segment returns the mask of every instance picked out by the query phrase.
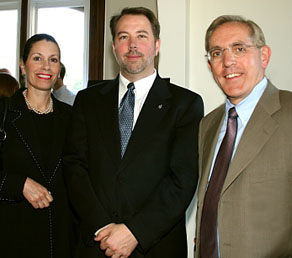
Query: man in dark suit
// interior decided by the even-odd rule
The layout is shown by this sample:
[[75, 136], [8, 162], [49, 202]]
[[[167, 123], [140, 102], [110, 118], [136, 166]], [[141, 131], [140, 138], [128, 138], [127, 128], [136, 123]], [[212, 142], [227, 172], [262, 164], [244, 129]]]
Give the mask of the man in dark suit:
[[292, 93], [287, 91], [279, 90], [265, 77], [265, 70], [268, 65], [271, 53], [270, 49], [266, 44], [263, 32], [258, 25], [251, 21], [239, 16], [226, 15], [218, 17], [212, 22], [207, 31], [205, 45], [208, 56], [208, 64], [215, 80], [226, 96], [226, 103], [220, 106], [202, 119], [199, 136], [199, 164], [200, 180], [198, 190], [198, 202], [195, 258], [259, 258], [292, 257], [292, 158], [292, 138], [291, 134], [292, 122]]
[[[81, 240], [78, 247], [79, 257], [125, 257], [178, 258], [187, 257], [187, 248], [185, 222], [185, 212], [195, 192], [197, 180], [197, 139], [198, 125], [203, 113], [203, 103], [200, 96], [188, 90], [172, 84], [167, 80], [161, 79], [154, 67], [154, 59], [158, 54], [160, 45], [158, 20], [149, 9], [141, 8], [125, 8], [120, 15], [112, 17], [110, 25], [113, 39], [112, 48], [117, 61], [120, 66], [120, 72], [116, 79], [98, 84], [78, 93], [74, 104], [72, 126], [65, 153], [64, 162], [69, 195], [80, 221]], [[131, 122], [130, 133], [126, 131], [124, 120]], [[125, 143], [125, 138], [131, 138]]]

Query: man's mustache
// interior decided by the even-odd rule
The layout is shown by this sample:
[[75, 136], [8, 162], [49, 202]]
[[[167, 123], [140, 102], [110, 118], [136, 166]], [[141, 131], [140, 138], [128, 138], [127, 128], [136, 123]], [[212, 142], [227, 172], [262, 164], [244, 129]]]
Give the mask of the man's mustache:
[[129, 52], [124, 55], [124, 56], [128, 57], [129, 56], [140, 56], [140, 57], [144, 56], [141, 52], [135, 51], [129, 51]]

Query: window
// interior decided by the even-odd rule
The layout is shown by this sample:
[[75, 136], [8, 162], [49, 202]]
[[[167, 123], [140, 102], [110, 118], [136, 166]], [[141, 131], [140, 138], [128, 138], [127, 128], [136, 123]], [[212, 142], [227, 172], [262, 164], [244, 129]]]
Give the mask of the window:
[[18, 38], [19, 34], [18, 26], [20, 5], [20, 1], [11, 1], [7, 2], [0, 2], [0, 18], [1, 30], [0, 53], [0, 68], [6, 68], [10, 71], [13, 76], [18, 77], [18, 68], [17, 70], [19, 56], [18, 53]]

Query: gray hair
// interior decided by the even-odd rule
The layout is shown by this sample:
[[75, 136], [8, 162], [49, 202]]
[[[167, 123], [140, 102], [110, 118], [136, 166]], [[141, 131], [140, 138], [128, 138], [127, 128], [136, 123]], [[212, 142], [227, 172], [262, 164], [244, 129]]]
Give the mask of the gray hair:
[[261, 28], [254, 22], [246, 19], [241, 16], [237, 15], [224, 15], [216, 18], [207, 29], [205, 37], [205, 48], [206, 52], [208, 52], [210, 47], [209, 48], [209, 44], [210, 38], [215, 30], [220, 26], [226, 23], [241, 23], [246, 25], [250, 30], [250, 35], [253, 40], [253, 42], [258, 48], [262, 47], [266, 45], [264, 34]]

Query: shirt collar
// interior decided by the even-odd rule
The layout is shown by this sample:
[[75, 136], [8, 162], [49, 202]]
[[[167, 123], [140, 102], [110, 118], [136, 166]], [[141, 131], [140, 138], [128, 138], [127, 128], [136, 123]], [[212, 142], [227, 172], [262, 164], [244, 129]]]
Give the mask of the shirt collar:
[[[155, 68], [154, 71], [151, 75], [150, 75], [135, 82], [134, 81], [135, 89], [135, 95], [140, 96], [138, 95], [143, 95], [150, 90], [157, 75], [157, 72]], [[127, 85], [131, 82], [127, 79], [120, 73], [119, 79], [120, 91], [124, 91], [123, 92], [127, 91]]]

